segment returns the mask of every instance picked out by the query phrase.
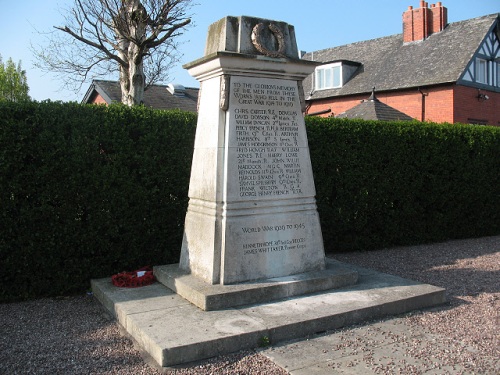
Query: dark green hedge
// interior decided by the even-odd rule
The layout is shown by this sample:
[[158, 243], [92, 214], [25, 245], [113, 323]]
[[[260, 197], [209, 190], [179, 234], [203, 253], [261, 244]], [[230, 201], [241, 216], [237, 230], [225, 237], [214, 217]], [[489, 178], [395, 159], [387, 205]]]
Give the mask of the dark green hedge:
[[374, 122], [334, 119], [308, 118], [307, 129], [317, 191], [317, 198], [326, 251], [365, 250], [397, 245], [405, 245], [453, 239], [500, 234], [500, 128], [473, 126], [469, 125], [396, 122]]
[[[55, 103], [18, 103], [0, 102], [0, 301], [80, 292], [88, 288], [90, 279], [107, 276], [141, 266], [178, 262], [181, 244], [196, 121], [196, 116], [190, 113], [157, 111], [144, 108], [108, 107]], [[330, 119], [308, 118], [306, 122], [317, 192], [317, 198], [326, 250], [334, 252], [428, 242], [500, 233], [500, 128], [412, 123], [388, 123]]]
[[0, 299], [66, 294], [86, 290], [91, 278], [103, 277], [142, 265], [151, 265], [176, 261], [182, 238], [182, 229], [187, 202], [187, 190], [195, 129], [195, 115], [183, 112], [168, 112], [120, 106], [83, 106], [78, 104], [40, 103], [14, 104], [0, 101]]

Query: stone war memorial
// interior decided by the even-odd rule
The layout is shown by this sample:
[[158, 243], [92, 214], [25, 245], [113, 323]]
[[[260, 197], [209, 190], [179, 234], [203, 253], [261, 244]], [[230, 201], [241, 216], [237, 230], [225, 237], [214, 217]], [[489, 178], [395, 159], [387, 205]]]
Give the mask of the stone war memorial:
[[285, 23], [248, 17], [227, 17], [210, 25], [204, 57], [187, 65], [188, 70], [201, 84], [198, 119], [189, 192], [189, 206], [186, 217], [180, 264], [156, 268], [156, 277], [185, 298], [205, 310], [266, 301], [356, 283], [356, 272], [335, 270], [326, 265], [320, 223], [315, 201], [315, 190], [303, 113], [305, 109], [302, 80], [314, 71], [316, 63], [299, 59], [293, 27]]
[[204, 56], [184, 66], [200, 83], [197, 126], [182, 247], [179, 264], [154, 266], [154, 274], [158, 282], [141, 288], [130, 289], [113, 286], [110, 279], [91, 280], [94, 295], [159, 367], [172, 366], [258, 346], [261, 341], [274, 344], [392, 314], [397, 314], [445, 302], [444, 289], [346, 264], [325, 257], [320, 221], [316, 206], [314, 183], [303, 113], [305, 108], [302, 80], [314, 72], [317, 63], [299, 59], [294, 27], [284, 22], [244, 16], [236, 17], [227, 16], [209, 26]]

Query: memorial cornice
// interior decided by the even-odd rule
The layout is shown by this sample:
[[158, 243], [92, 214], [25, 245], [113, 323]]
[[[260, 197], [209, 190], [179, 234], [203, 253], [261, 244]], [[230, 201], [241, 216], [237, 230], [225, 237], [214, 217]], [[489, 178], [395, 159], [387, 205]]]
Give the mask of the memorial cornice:
[[300, 81], [312, 73], [319, 64], [316, 62], [307, 60], [286, 58], [274, 58], [261, 55], [257, 55], [245, 54], [233, 52], [219, 51], [188, 63], [183, 66], [193, 77], [201, 81], [224, 74], [265, 77], [295, 80]]

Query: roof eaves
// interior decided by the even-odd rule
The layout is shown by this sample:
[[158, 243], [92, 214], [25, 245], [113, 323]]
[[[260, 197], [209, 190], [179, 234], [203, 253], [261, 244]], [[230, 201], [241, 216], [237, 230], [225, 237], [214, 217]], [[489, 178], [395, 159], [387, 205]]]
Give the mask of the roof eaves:
[[83, 98], [81, 102], [81, 104], [89, 104], [89, 100], [90, 100], [92, 95], [95, 90], [95, 84], [96, 83], [92, 82]]

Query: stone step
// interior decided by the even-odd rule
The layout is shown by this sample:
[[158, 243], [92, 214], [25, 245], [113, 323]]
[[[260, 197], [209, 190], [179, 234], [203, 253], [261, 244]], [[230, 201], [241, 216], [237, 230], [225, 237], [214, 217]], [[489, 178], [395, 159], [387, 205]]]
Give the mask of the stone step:
[[326, 260], [326, 270], [308, 272], [294, 275], [229, 285], [212, 285], [180, 269], [177, 264], [154, 267], [154, 273], [157, 280], [178, 294], [203, 310], [215, 310], [251, 304], [272, 302], [280, 299], [353, 285], [357, 282], [358, 276], [357, 272], [351, 269], [343, 267], [337, 262], [330, 260]]
[[339, 267], [350, 269], [359, 275], [358, 283], [352, 286], [284, 299], [279, 301], [249, 305], [214, 311], [203, 311], [160, 283], [136, 289], [119, 288], [112, 285], [110, 278], [91, 281], [95, 297], [115, 316], [118, 321], [140, 346], [145, 351], [162, 367], [177, 365], [255, 347], [268, 342], [272, 344], [350, 325], [367, 320], [433, 306], [445, 302], [445, 289], [337, 262]]

